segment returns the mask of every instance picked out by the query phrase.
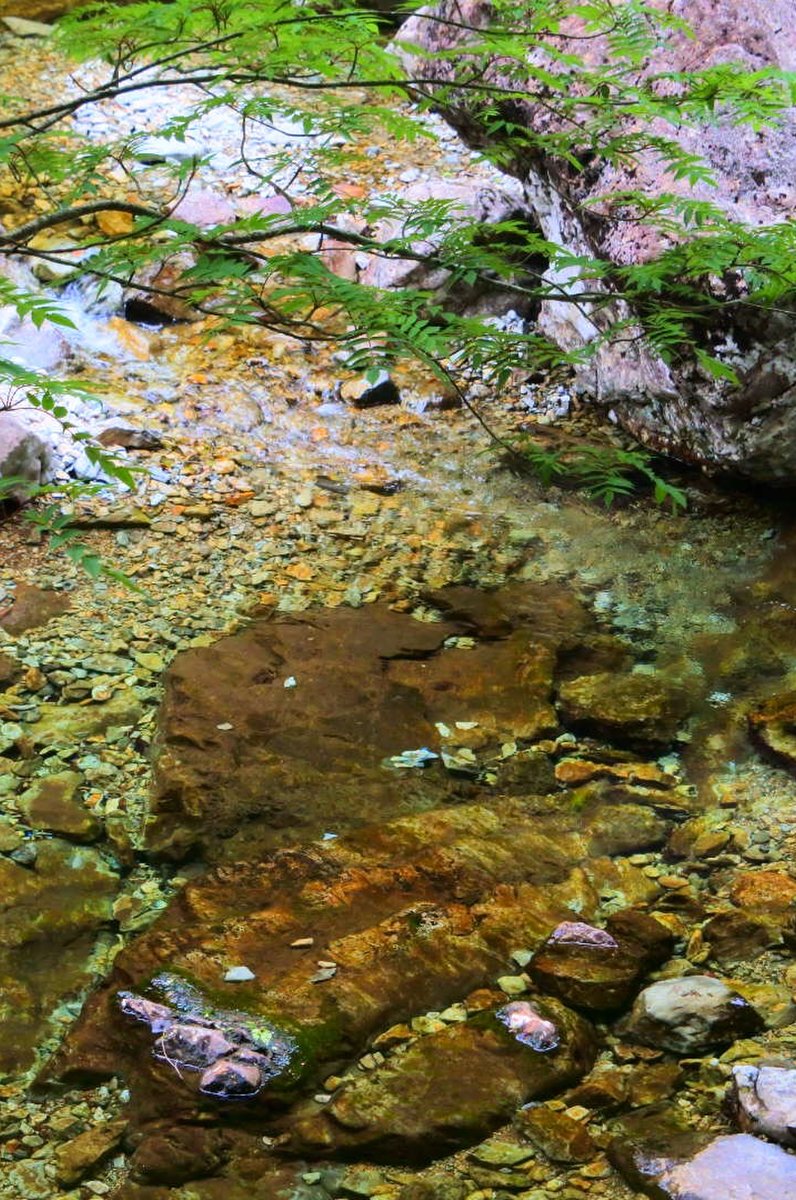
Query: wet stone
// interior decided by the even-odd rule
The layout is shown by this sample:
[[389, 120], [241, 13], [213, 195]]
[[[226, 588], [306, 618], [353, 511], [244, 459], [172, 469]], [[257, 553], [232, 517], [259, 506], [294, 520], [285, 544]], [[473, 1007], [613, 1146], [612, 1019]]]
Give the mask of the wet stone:
[[538, 1051], [518, 1040], [488, 1013], [414, 1042], [400, 1058], [361, 1078], [338, 1093], [319, 1115], [298, 1120], [292, 1131], [292, 1146], [298, 1153], [349, 1154], [355, 1149], [378, 1161], [420, 1161], [485, 1136], [525, 1102], [571, 1084], [591, 1066], [596, 1049], [593, 1031], [587, 1023], [555, 1001], [544, 1001], [543, 1015], [554, 1022], [561, 1035], [561, 1046], [551, 1051]]
[[555, 996], [574, 1007], [597, 1013], [616, 1011], [628, 1004], [635, 993], [637, 983], [645, 969], [645, 960], [631, 947], [623, 946], [605, 931], [582, 924], [567, 923], [555, 930], [544, 944], [536, 951], [528, 969], [535, 984], [544, 992]]
[[796, 767], [796, 692], [788, 692], [775, 695], [748, 715], [748, 726], [753, 739], [775, 758], [791, 768]]
[[663, 672], [639, 673], [606, 673], [577, 677], [561, 685], [559, 692], [559, 710], [563, 723], [569, 728], [625, 744], [664, 747], [671, 743], [690, 709], [689, 697], [682, 684]]
[[728, 1095], [728, 1102], [735, 1116], [736, 1123], [741, 1130], [764, 1137], [790, 1148], [796, 1147], [796, 1066], [775, 1066], [738, 1064], [732, 1068], [732, 1079]]
[[749, 961], [762, 954], [765, 950], [779, 941], [779, 934], [769, 923], [760, 918], [733, 910], [711, 916], [702, 929], [702, 936], [710, 951], [710, 956], [722, 965]]
[[574, 1119], [563, 1112], [558, 1112], [541, 1105], [524, 1108], [518, 1116], [517, 1123], [524, 1133], [543, 1154], [553, 1162], [562, 1163], [587, 1162], [597, 1154], [597, 1148], [584, 1123]]
[[641, 992], [624, 1026], [624, 1034], [645, 1044], [683, 1054], [698, 1054], [712, 1048], [720, 1047], [759, 1031], [764, 1023], [756, 1010], [726, 984], [713, 976], [695, 975], [681, 978], [663, 980], [647, 987]]
[[796, 1157], [781, 1148], [745, 1133], [716, 1138], [703, 1148], [679, 1158], [673, 1148], [662, 1147], [659, 1158], [642, 1148], [636, 1148], [635, 1161], [629, 1164], [625, 1157], [623, 1172], [631, 1183], [658, 1200], [778, 1200], [796, 1193]]
[[101, 836], [102, 823], [76, 800], [75, 796], [83, 782], [83, 776], [79, 772], [65, 771], [33, 781], [33, 785], [19, 797], [18, 809], [25, 822], [33, 828], [57, 834], [79, 842], [94, 842]]
[[7, 858], [0, 858], [0, 893], [4, 897], [0, 917], [0, 1010], [3, 1014], [3, 1039], [0, 1045], [0, 1071], [28, 1066], [32, 1058], [35, 1045], [55, 1004], [72, 995], [88, 982], [90, 957], [96, 931], [111, 918], [112, 904], [119, 879], [95, 850], [52, 839], [40, 843], [33, 867], [23, 867]]

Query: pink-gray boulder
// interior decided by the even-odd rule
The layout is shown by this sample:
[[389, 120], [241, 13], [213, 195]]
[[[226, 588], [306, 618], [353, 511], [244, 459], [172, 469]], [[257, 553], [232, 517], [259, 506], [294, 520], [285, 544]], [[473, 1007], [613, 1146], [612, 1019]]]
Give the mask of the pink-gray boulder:
[[[786, 485], [796, 481], [796, 334], [791, 316], [732, 307], [704, 348], [725, 359], [737, 372], [738, 382], [713, 379], [687, 351], [670, 365], [643, 343], [626, 337], [603, 348], [581, 372], [580, 385], [641, 440], [681, 459], [755, 480]], [[553, 158], [543, 152], [505, 155], [504, 167], [522, 182], [529, 218], [548, 240], [580, 255], [602, 259], [617, 265], [648, 261], [664, 247], [658, 232], [635, 221], [612, 222], [594, 215], [596, 198], [632, 189], [651, 197], [673, 192], [714, 203], [731, 219], [757, 226], [789, 221], [796, 212], [796, 123], [788, 114], [779, 125], [763, 130], [721, 119], [709, 127], [654, 125], [646, 131], [676, 140], [686, 153], [701, 156], [715, 173], [716, 186], [674, 180], [654, 152], [644, 150], [632, 164], [612, 163], [589, 154], [589, 170], [574, 171], [563, 157]], [[660, 72], [681, 72], [731, 62], [753, 71], [774, 67], [792, 70], [796, 64], [796, 31], [792, 0], [653, 0], [653, 4], [690, 24], [694, 37], [676, 33], [648, 57], [640, 73], [642, 80]], [[402, 51], [409, 74], [449, 83], [457, 74], [457, 61], [449, 50], [463, 48], [472, 36], [464, 26], [484, 27], [490, 7], [481, 0], [443, 0], [440, 4], [420, 10], [401, 27], [400, 41], [428, 52], [447, 51], [442, 59], [414, 58]], [[557, 300], [542, 304], [539, 328], [564, 349], [579, 347], [595, 339], [594, 311], [586, 301], [577, 305]], [[474, 92], [457, 91], [445, 96], [445, 116], [470, 145], [479, 149], [495, 141]], [[545, 104], [511, 98], [509, 119], [533, 134], [557, 132], [556, 119]], [[608, 42], [601, 38], [558, 42], [596, 67], [611, 60]], [[603, 306], [597, 324], [631, 313]], [[547, 277], [570, 287], [571, 267]], [[500, 64], [495, 59], [487, 81], [501, 85]]]

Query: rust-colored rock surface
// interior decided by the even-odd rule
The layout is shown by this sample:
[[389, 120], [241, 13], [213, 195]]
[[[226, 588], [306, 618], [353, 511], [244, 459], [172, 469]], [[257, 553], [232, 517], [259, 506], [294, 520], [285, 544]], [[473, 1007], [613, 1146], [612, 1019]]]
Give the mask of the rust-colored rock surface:
[[[317, 837], [429, 807], [458, 793], [462, 784], [433, 758], [429, 769], [390, 767], [387, 759], [427, 747], [434, 753], [498, 749], [503, 743], [535, 739], [555, 732], [559, 723], [551, 702], [558, 651], [582, 645], [594, 624], [583, 604], [559, 587], [518, 584], [497, 593], [480, 594], [469, 588], [447, 588], [431, 597], [453, 619], [424, 623], [376, 604], [365, 610], [339, 609], [293, 617], [257, 619], [242, 632], [178, 656], [168, 671], [157, 744], [156, 776], [146, 847], [158, 854], [178, 859], [197, 849], [211, 860], [247, 856], [302, 837]], [[473, 632], [491, 640], [468, 649], [445, 645], [448, 638]]]
[[15, 636], [31, 628], [35, 628], [68, 611], [71, 603], [67, 594], [50, 590], [46, 590], [20, 581], [16, 587], [13, 602], [9, 608], [0, 614], [0, 625], [8, 633]]

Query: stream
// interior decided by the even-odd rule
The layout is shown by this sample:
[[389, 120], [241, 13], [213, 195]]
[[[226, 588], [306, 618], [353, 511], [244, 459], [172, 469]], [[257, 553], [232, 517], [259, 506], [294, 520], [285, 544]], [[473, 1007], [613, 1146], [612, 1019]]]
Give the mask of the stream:
[[[141, 470], [134, 493], [110, 484], [76, 505], [82, 540], [133, 583], [88, 578], [17, 516], [0, 524], [0, 1022], [0, 1196], [78, 1200], [328, 1200], [331, 1196], [438, 1200], [624, 1200], [643, 1195], [723, 1200], [739, 1171], [762, 1181], [746, 1200], [796, 1194], [796, 1158], [725, 1100], [737, 1064], [796, 1072], [795, 845], [796, 825], [796, 528], [791, 497], [757, 495], [684, 473], [690, 506], [675, 516], [642, 496], [609, 509], [509, 470], [473, 419], [418, 367], [395, 372], [402, 403], [359, 410], [346, 394], [352, 381], [327, 347], [301, 346], [258, 328], [219, 332], [210, 322], [138, 325], [119, 296], [47, 281], [76, 326], [53, 350], [67, 372], [98, 387], [75, 411]], [[502, 436], [533, 428], [587, 440], [614, 436], [559, 382], [521, 386], [502, 399], [475, 383], [470, 396]], [[440, 141], [420, 151], [373, 143], [356, 184], [380, 189], [432, 178], [493, 186], [490, 172], [440, 127]], [[726, 981], [730, 1006], [697, 1037], [667, 1015], [664, 1032], [638, 1007], [641, 988], [693, 978]], [[6, 40], [0, 70], [32, 94], [75, 87], [52, 51]], [[221, 147], [215, 167], [198, 181], [196, 205], [237, 204], [243, 198], [222, 114], [202, 132]], [[145, 133], [158, 117], [142, 99], [96, 111], [82, 130], [108, 137], [132, 118]], [[42, 344], [22, 334], [18, 355], [41, 364]], [[64, 438], [63, 471], [88, 472]]]

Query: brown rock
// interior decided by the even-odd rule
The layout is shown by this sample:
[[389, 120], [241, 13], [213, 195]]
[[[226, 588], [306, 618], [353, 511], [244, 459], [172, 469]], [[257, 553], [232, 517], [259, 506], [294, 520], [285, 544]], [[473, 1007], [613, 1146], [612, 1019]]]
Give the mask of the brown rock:
[[[362, 610], [341, 609], [304, 618], [257, 621], [241, 633], [177, 656], [167, 672], [159, 728], [156, 779], [146, 843], [153, 852], [179, 858], [198, 846], [213, 857], [250, 855], [257, 843], [270, 848], [297, 835], [316, 836], [404, 811], [427, 807], [447, 794], [450, 784], [439, 770], [387, 770], [382, 760], [405, 750], [439, 743], [421, 691], [390, 678], [396, 660], [427, 660], [456, 629], [455, 625], [420, 623], [376, 604]], [[283, 686], [292, 676], [297, 686]]]
[[0, 652], [0, 688], [4, 688], [14, 682], [22, 672], [22, 666], [14, 659], [4, 653]]
[[8, 633], [15, 636], [29, 629], [38, 627], [69, 610], [70, 600], [67, 594], [50, 590], [44, 590], [20, 581], [16, 587], [13, 604], [0, 617], [0, 625]]
[[438, 607], [448, 618], [464, 625], [468, 631], [488, 640], [505, 637], [515, 630], [522, 630], [534, 641], [566, 649], [588, 644], [596, 630], [594, 617], [569, 589], [557, 584], [540, 584], [528, 582], [512, 584], [492, 592], [456, 585], [452, 585], [428, 594], [428, 601]]
[[[480, 645], [471, 650], [448, 651], [427, 661], [394, 661], [390, 667], [390, 676], [400, 688], [411, 688], [425, 697], [427, 712], [433, 723], [440, 722], [453, 727], [453, 743], [481, 746], [517, 740], [532, 741], [557, 731], [557, 719], [552, 703], [552, 689], [555, 655], [551, 648], [518, 631], [496, 644]], [[461, 731], [456, 729], [456, 721], [476, 722], [476, 729]]]
[[775, 695], [755, 710], [750, 712], [747, 719], [750, 733], [755, 740], [777, 760], [792, 768], [796, 766], [796, 692], [788, 692]]
[[641, 1107], [657, 1103], [670, 1097], [684, 1078], [684, 1071], [676, 1063], [652, 1063], [636, 1067], [632, 1070], [628, 1079], [628, 1097], [632, 1107]]
[[527, 1137], [553, 1162], [567, 1163], [586, 1162], [593, 1158], [598, 1152], [585, 1124], [572, 1118], [565, 1113], [554, 1111], [541, 1105], [535, 1105], [522, 1110], [518, 1116], [517, 1123]]
[[555, 1023], [563, 1039], [558, 1049], [542, 1054], [519, 1042], [489, 1013], [414, 1042], [403, 1055], [341, 1090], [319, 1114], [300, 1119], [293, 1131], [292, 1147], [302, 1153], [310, 1149], [327, 1155], [356, 1149], [379, 1161], [422, 1159], [485, 1136], [521, 1104], [564, 1087], [590, 1068], [597, 1047], [590, 1026], [554, 1001], [545, 1001], [542, 1015]]
[[92, 842], [97, 840], [102, 832], [102, 823], [73, 798], [84, 781], [79, 772], [65, 771], [35, 780], [32, 786], [20, 796], [18, 803], [19, 811], [26, 823], [34, 828], [58, 834], [79, 842]]
[[211, 1174], [225, 1162], [228, 1152], [227, 1144], [223, 1134], [217, 1129], [198, 1126], [178, 1125], [150, 1128], [133, 1153], [130, 1166], [133, 1179], [151, 1184], [177, 1185], [186, 1181]]
[[709, 919], [702, 930], [703, 939], [708, 944], [712, 957], [722, 964], [729, 964], [747, 961], [756, 957], [780, 940], [776, 930], [763, 920], [737, 911], [729, 911], [716, 914]]
[[563, 723], [572, 729], [627, 744], [665, 746], [671, 743], [691, 706], [682, 683], [671, 679], [665, 672], [656, 671], [651, 673], [608, 673], [579, 677], [563, 684], [559, 691], [559, 709]]
[[566, 1094], [567, 1104], [581, 1106], [588, 1109], [607, 1110], [617, 1109], [628, 1101], [630, 1076], [627, 1069], [619, 1069], [614, 1066], [599, 1065], [578, 1085]]
[[57, 1181], [65, 1187], [70, 1187], [77, 1183], [90, 1171], [118, 1147], [127, 1127], [127, 1120], [118, 1120], [96, 1125], [59, 1146], [55, 1151], [54, 1158]]
[[[613, 941], [613, 946], [603, 945], [598, 941], [557, 940], [555, 932], [535, 953], [527, 970], [535, 984], [544, 992], [555, 996], [570, 1005], [590, 1012], [601, 1013], [617, 1011], [629, 1003], [635, 993], [637, 983], [644, 971], [645, 961], [627, 948]], [[605, 935], [604, 931], [594, 930], [595, 934]]]
[[621, 806], [605, 806], [589, 821], [588, 832], [591, 853], [595, 855], [625, 855], [657, 848], [666, 842], [670, 825], [649, 808], [627, 803]]
[[743, 872], [735, 879], [730, 894], [731, 901], [744, 911], [781, 920], [796, 915], [796, 881], [784, 872], [767, 870]]
[[[422, 809], [447, 796], [454, 784], [443, 770], [384, 769], [383, 761], [407, 749], [463, 745], [480, 747], [555, 730], [556, 721], [550, 698], [554, 657], [551, 647], [518, 631], [497, 645], [470, 650], [442, 649], [443, 641], [464, 626], [421, 623], [376, 604], [363, 610], [340, 609], [307, 617], [258, 621], [240, 634], [178, 656], [168, 671], [147, 846], [155, 852], [179, 858], [198, 845], [210, 856], [250, 854], [255, 841], [269, 849], [301, 833], [310, 836], [383, 819], [396, 811]], [[435, 723], [449, 724], [451, 739], [442, 742]], [[283, 686], [292, 676], [297, 686]]]
[[646, 970], [662, 965], [672, 954], [675, 942], [675, 936], [669, 927], [654, 916], [636, 908], [626, 908], [609, 915], [606, 921], [607, 930], [621, 942], [632, 947], [636, 955], [643, 960]]

